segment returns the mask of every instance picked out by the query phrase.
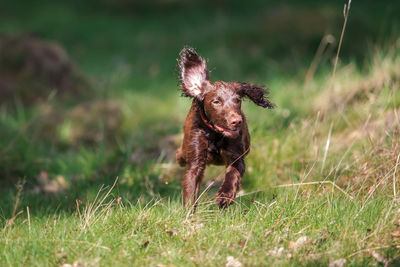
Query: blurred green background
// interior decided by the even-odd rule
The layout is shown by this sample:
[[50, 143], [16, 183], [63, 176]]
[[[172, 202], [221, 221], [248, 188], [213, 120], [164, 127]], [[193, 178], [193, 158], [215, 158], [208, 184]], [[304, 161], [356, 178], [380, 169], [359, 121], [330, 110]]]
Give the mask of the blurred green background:
[[[128, 77], [121, 77], [118, 86], [138, 91], [156, 90], [159, 94], [171, 90], [177, 54], [184, 45], [190, 45], [198, 49], [200, 53], [209, 58], [214, 79], [233, 80], [243, 78], [264, 82], [267, 76], [270, 80], [275, 75], [288, 75], [298, 74], [300, 69], [307, 67], [324, 35], [333, 34], [336, 45], [343, 23], [342, 9], [346, 1], [239, 1], [201, 1], [169, 0], [147, 1], [132, 0], [40, 1], [2, 1], [0, 11], [1, 19], [0, 32], [5, 33], [31, 33], [46, 40], [53, 40], [61, 44], [73, 59], [87, 74], [109, 78], [119, 71]], [[399, 19], [400, 4], [396, 1], [379, 1], [367, 0], [353, 2], [341, 56], [342, 60], [353, 58], [362, 61], [372, 44], [385, 42], [399, 33]], [[155, 82], [167, 85], [155, 90]]]
[[[271, 88], [271, 97], [278, 106], [277, 110], [258, 116], [260, 111], [251, 105], [244, 105], [249, 118], [251, 134], [256, 140], [274, 134], [284, 133], [297, 118], [309, 116], [308, 96], [301, 90], [306, 74], [322, 40], [330, 40], [318, 60], [318, 67], [314, 79], [324, 79], [331, 71], [343, 22], [342, 12], [345, 1], [241, 1], [137, 0], [35, 1], [22, 0], [18, 1], [1, 1], [0, 6], [0, 172], [2, 212], [5, 217], [9, 214], [18, 181], [25, 181], [25, 202], [67, 208], [75, 206], [75, 199], [90, 197], [95, 194], [101, 184], [110, 184], [119, 175], [119, 193], [130, 200], [145, 199], [155, 196], [179, 196], [182, 170], [173, 167], [174, 151], [179, 144], [184, 120], [191, 101], [178, 96], [176, 57], [184, 45], [193, 46], [208, 62], [212, 80], [232, 80], [266, 84]], [[400, 30], [400, 1], [353, 0], [340, 57], [340, 63], [353, 62], [362, 72], [367, 57], [374, 52], [375, 47], [389, 45], [397, 40]], [[246, 190], [260, 185], [251, 178], [244, 185]], [[294, 170], [297, 163], [291, 163]]]

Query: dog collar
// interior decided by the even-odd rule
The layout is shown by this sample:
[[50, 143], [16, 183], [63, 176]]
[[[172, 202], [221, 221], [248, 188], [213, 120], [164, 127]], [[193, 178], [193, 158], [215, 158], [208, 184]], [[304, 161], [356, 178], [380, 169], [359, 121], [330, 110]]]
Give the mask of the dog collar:
[[207, 127], [216, 132], [218, 132], [214, 125], [210, 122], [206, 116], [204, 109], [203, 103], [201, 103], [200, 114], [200, 116], [203, 122]]

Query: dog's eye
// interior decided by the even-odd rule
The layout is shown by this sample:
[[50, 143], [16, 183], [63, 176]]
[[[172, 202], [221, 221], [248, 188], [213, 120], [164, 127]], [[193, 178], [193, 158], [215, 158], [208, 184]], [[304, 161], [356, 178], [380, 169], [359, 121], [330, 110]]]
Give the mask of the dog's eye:
[[218, 100], [213, 100], [212, 103], [216, 105], [219, 105], [220, 103], [220, 101]]
[[234, 98], [233, 101], [235, 104], [240, 104], [241, 101], [240, 98]]

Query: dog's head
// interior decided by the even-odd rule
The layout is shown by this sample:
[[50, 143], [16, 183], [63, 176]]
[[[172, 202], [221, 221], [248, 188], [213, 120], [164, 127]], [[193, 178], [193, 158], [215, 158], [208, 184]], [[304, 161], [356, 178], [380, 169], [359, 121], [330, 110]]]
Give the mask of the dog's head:
[[267, 99], [268, 91], [262, 87], [253, 85], [248, 83], [230, 82], [221, 82], [223, 81], [210, 82], [209, 75], [205, 60], [198, 55], [194, 49], [186, 47], [180, 53], [179, 63], [181, 88], [183, 95], [194, 98], [203, 105], [205, 114], [209, 121], [215, 128], [218, 131], [227, 137], [234, 138], [238, 136], [243, 120], [241, 109], [241, 103], [242, 97], [246, 96], [257, 105], [266, 108], [274, 108], [275, 105]]

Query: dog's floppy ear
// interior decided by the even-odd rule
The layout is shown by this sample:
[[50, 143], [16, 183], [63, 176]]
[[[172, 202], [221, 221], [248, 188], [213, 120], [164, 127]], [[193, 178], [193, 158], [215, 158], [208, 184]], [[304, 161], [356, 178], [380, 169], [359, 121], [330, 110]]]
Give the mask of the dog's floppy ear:
[[182, 91], [184, 96], [194, 97], [199, 99], [203, 98], [205, 90], [207, 86], [206, 85], [209, 81], [209, 76], [205, 60], [199, 56], [193, 48], [188, 47], [184, 47], [180, 53], [180, 59], [178, 60], [180, 75], [180, 83]]
[[245, 96], [246, 96], [251, 100], [257, 105], [266, 108], [271, 109], [275, 107], [275, 104], [269, 101], [268, 98], [269, 90], [261, 86], [254, 85], [249, 83], [236, 83], [236, 85], [238, 89], [240, 95]]

